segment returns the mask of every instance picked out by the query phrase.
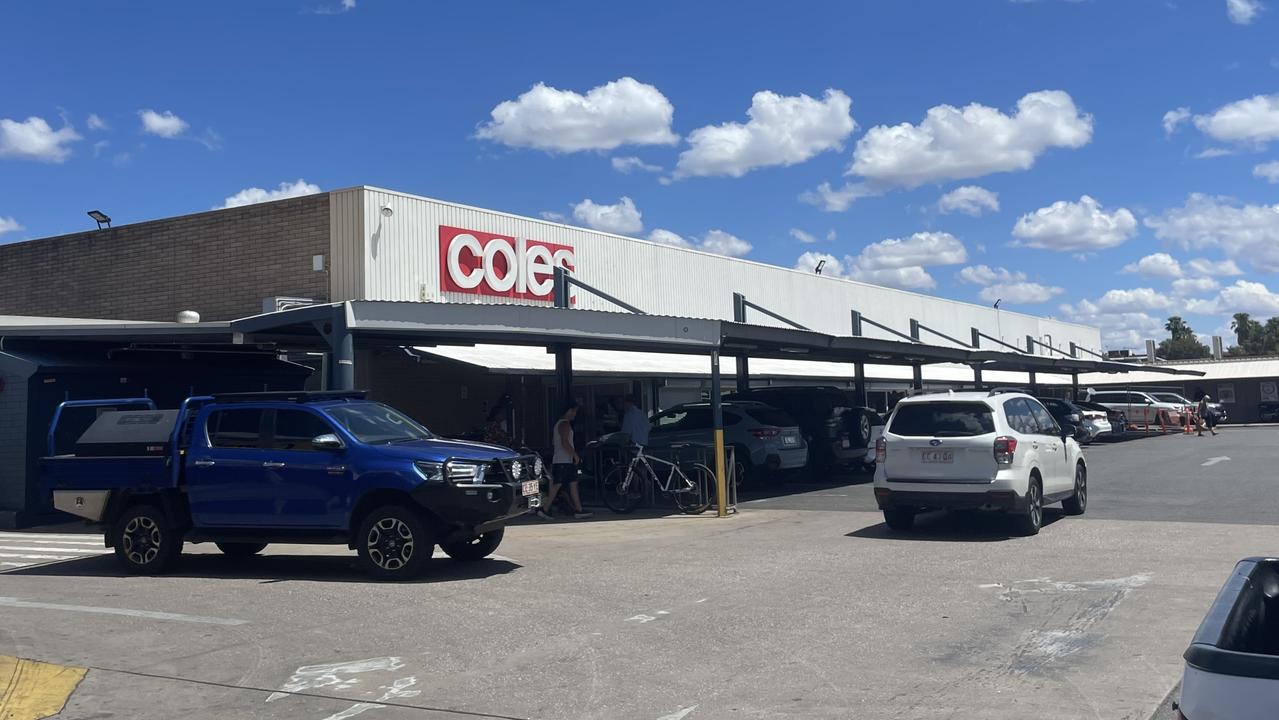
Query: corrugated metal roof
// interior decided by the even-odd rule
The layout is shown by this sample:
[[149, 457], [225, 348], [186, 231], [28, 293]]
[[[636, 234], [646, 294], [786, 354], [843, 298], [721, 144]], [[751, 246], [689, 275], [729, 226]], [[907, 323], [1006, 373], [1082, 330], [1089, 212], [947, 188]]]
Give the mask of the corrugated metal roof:
[[1080, 374], [1080, 384], [1111, 385], [1121, 385], [1147, 383], [1163, 383], [1189, 381], [1213, 381], [1255, 378], [1272, 378], [1279, 377], [1279, 358], [1269, 357], [1187, 363], [1168, 363], [1167, 366], [1182, 370], [1192, 370], [1204, 372], [1203, 377], [1182, 379], [1162, 374], [1139, 370], [1140, 366], [1135, 366], [1134, 371], [1124, 375], [1116, 375], [1100, 373]]

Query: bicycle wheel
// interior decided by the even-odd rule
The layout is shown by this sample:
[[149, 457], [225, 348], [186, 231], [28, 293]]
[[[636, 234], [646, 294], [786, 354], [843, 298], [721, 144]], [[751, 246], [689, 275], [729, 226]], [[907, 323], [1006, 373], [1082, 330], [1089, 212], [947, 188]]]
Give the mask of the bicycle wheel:
[[614, 466], [605, 476], [602, 483], [601, 490], [605, 504], [614, 512], [620, 514], [627, 514], [634, 511], [642, 499], [642, 472], [638, 471], [634, 474], [628, 487], [623, 490], [622, 483], [626, 476], [626, 466]]
[[696, 464], [691, 467], [688, 478], [694, 487], [686, 491], [672, 493], [677, 506], [682, 513], [693, 515], [704, 513], [711, 505], [715, 490], [715, 475], [706, 465]]

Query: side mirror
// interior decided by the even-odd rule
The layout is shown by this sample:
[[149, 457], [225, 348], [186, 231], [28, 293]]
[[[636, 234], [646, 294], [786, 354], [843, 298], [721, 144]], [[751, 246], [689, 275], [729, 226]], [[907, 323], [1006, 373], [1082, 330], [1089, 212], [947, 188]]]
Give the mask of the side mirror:
[[1061, 437], [1064, 442], [1068, 438], [1077, 436], [1079, 429], [1077, 425], [1067, 423], [1060, 426]]
[[312, 445], [316, 450], [327, 451], [335, 451], [344, 449], [344, 445], [340, 438], [334, 434], [323, 434], [312, 439]]

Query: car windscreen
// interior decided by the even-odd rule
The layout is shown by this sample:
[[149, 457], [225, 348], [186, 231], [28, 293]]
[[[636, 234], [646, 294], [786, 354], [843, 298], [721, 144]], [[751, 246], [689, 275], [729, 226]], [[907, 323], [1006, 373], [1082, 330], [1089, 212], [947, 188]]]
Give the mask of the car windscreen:
[[777, 427], [792, 427], [796, 425], [795, 420], [788, 414], [784, 411], [770, 407], [753, 407], [746, 411], [749, 416], [762, 425]]
[[989, 406], [978, 402], [923, 402], [899, 405], [887, 431], [896, 435], [914, 437], [964, 437], [982, 435], [995, 432], [993, 413]]
[[367, 444], [384, 444], [434, 438], [433, 434], [423, 426], [394, 409], [379, 403], [352, 403], [326, 408], [325, 413], [360, 441]]

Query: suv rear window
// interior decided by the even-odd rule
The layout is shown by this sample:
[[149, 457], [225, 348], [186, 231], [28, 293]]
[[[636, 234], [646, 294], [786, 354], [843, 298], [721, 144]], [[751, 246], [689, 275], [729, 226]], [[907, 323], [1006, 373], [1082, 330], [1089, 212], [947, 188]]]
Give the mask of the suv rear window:
[[971, 402], [923, 402], [900, 405], [892, 419], [888, 432], [898, 435], [916, 437], [967, 437], [992, 433], [996, 430], [991, 408], [983, 403]]
[[774, 408], [751, 408], [746, 411], [748, 415], [758, 422], [763, 425], [777, 427], [792, 427], [796, 424], [789, 414], [784, 411]]

